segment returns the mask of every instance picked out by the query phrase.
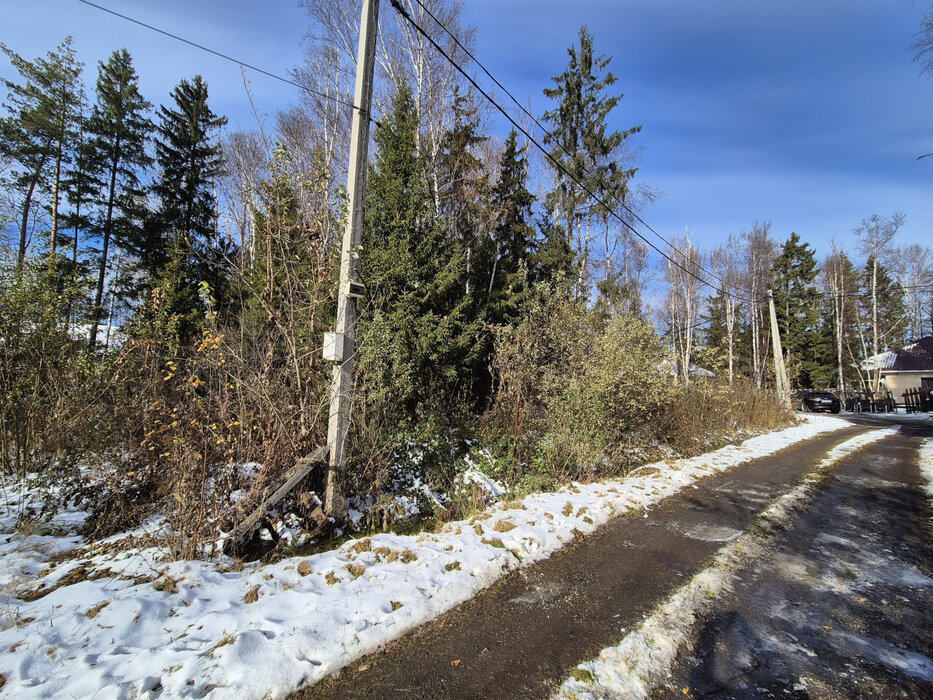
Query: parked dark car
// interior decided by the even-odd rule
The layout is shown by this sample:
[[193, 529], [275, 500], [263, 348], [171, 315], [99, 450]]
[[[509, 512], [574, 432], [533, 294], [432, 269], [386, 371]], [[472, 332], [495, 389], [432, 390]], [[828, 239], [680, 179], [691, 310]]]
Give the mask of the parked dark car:
[[799, 410], [804, 411], [827, 411], [836, 414], [840, 412], [841, 407], [840, 400], [830, 391], [810, 390], [808, 391], [801, 391], [794, 395]]

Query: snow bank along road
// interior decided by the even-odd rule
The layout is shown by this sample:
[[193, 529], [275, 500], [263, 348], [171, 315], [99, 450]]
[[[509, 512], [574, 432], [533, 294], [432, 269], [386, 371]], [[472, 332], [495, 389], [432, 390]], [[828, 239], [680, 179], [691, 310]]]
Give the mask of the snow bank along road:
[[[300, 694], [305, 698], [335, 697], [480, 698], [549, 697], [569, 674], [584, 682], [598, 680], [592, 668], [574, 666], [600, 655], [600, 650], [617, 645], [631, 630], [636, 629], [650, 612], [707, 565], [711, 557], [754, 523], [759, 513], [797, 485], [801, 478], [837, 450], [831, 461], [881, 436], [875, 429], [828, 418], [839, 429], [793, 445], [771, 455], [749, 460], [728, 471], [714, 473], [646, 509], [615, 520], [535, 566], [518, 570], [468, 602], [372, 656], [349, 667], [336, 678], [328, 678]], [[567, 689], [580, 694], [581, 687]]]
[[[0, 511], [0, 697], [277, 698], [312, 684], [402, 636], [387, 653], [365, 659], [351, 670], [352, 684], [329, 680], [312, 687], [311, 694], [416, 697], [518, 697], [548, 694], [575, 665], [614, 644], [730, 539], [738, 535], [764, 506], [789, 489], [827, 449], [867, 429], [830, 417], [811, 417], [802, 425], [695, 458], [651, 465], [626, 479], [567, 488], [499, 505], [468, 521], [447, 524], [440, 533], [406, 537], [384, 534], [348, 543], [334, 551], [266, 566], [231, 567], [232, 561], [165, 562], [157, 550], [110, 551], [105, 544], [88, 547], [74, 533], [84, 515], [64, 511], [51, 523], [30, 532], [16, 531], [17, 518], [31, 497], [30, 484], [5, 485]], [[442, 615], [405, 638], [403, 634]]]

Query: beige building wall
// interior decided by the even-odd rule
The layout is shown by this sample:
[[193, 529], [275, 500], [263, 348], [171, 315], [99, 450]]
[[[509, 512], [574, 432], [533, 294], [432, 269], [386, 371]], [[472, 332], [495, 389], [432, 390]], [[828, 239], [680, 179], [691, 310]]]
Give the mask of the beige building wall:
[[903, 398], [902, 394], [908, 389], [917, 388], [921, 388], [921, 379], [926, 378], [933, 379], [933, 372], [928, 371], [924, 372], [900, 372], [888, 374], [882, 373], [882, 380], [887, 388], [894, 396], [895, 400], [899, 403], [903, 403]]

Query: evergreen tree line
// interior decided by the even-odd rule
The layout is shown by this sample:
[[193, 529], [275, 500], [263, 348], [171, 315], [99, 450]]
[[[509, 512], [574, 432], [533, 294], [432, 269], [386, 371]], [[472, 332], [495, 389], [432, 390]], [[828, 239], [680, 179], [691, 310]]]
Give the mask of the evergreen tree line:
[[769, 380], [770, 327], [762, 291], [772, 289], [784, 357], [795, 389], [830, 388], [843, 392], [878, 391], [880, 376], [868, 358], [933, 333], [933, 252], [927, 247], [914, 244], [898, 248], [894, 239], [905, 218], [899, 213], [886, 218], [876, 215], [865, 219], [853, 230], [856, 256], [835, 245], [821, 263], [812, 247], [794, 232], [780, 246], [771, 238], [769, 224], [759, 224], [707, 256], [713, 271], [718, 271], [727, 284], [704, 300], [698, 297], [695, 303], [706, 307], [699, 315], [697, 361], [733, 379], [737, 376], [753, 377], [759, 385]]
[[139, 80], [128, 50], [118, 50], [99, 63], [93, 100], [85, 94], [82, 63], [77, 60], [70, 37], [44, 56], [31, 61], [0, 45], [18, 75], [4, 78], [6, 115], [0, 122], [0, 155], [5, 165], [2, 183], [10, 215], [2, 226], [10, 253], [8, 258], [19, 272], [26, 264], [45, 268], [50, 286], [70, 290], [65, 328], [84, 335], [91, 350], [100, 342], [100, 325], [116, 313], [135, 307], [154, 287], [162, 287], [170, 312], [177, 316], [180, 337], [190, 330], [192, 314], [199, 313], [200, 300], [190, 291], [205, 281], [215, 296], [223, 294], [223, 262], [232, 255], [232, 247], [218, 229], [214, 187], [223, 167], [216, 135], [227, 120], [214, 114], [208, 105], [208, 86], [200, 76], [182, 80], [156, 114], [139, 90]]
[[[68, 40], [44, 57], [29, 61], [6, 50], [19, 76], [8, 78], [1, 142], [10, 254], [2, 269], [2, 471], [23, 473], [43, 465], [90, 503], [89, 534], [109, 533], [158, 508], [170, 519], [179, 556], [197, 556], [202, 542], [213, 542], [237, 490], [257, 495], [297, 459], [325, 442], [331, 366], [321, 356], [322, 333], [333, 328], [340, 229], [345, 218], [342, 182], [346, 135], [332, 101], [303, 101], [253, 131], [221, 133], [226, 120], [210, 110], [204, 79], [182, 80], [156, 114], [141, 95], [128, 51], [118, 51], [100, 65], [93, 104], [82, 95], [81, 69]], [[361, 305], [347, 487], [353, 499], [389, 520], [398, 483], [429, 484], [439, 493], [459, 494], [460, 474], [476, 441], [492, 448], [485, 469], [519, 489], [545, 488], [566, 479], [621, 472], [650, 456], [700, 450], [733, 437], [736, 430], [774, 425], [786, 417], [764, 393], [752, 412], [738, 398], [757, 394], [756, 381], [741, 382], [746, 313], [758, 353], [749, 374], [765, 385], [767, 333], [758, 315], [723, 297], [734, 320], [734, 388], [701, 383], [675, 388], [666, 358], [673, 356], [651, 324], [652, 267], [646, 250], [606, 206], [639, 208], [653, 195], [633, 183], [637, 170], [629, 141], [641, 128], [611, 129], [621, 102], [607, 58], [596, 54], [592, 35], [583, 27], [562, 72], [545, 93], [553, 105], [544, 115], [554, 167], [533, 155], [515, 130], [500, 141], [489, 133], [483, 105], [439, 67], [431, 74], [415, 47], [385, 53], [367, 182], [359, 277], [367, 290]], [[767, 231], [757, 239], [756, 266], [772, 270]], [[396, 478], [412, 444], [420, 455], [405, 480]], [[335, 76], [312, 62], [305, 79]], [[694, 343], [678, 345], [689, 369]], [[696, 323], [683, 317], [670, 327], [689, 331]], [[321, 67], [335, 56], [314, 45]], [[700, 352], [718, 346], [711, 330]], [[588, 198], [586, 189], [603, 193], [603, 204]], [[677, 293], [698, 294], [689, 282]], [[328, 8], [308, 0], [309, 11]], [[241, 467], [260, 464], [258, 475]]]

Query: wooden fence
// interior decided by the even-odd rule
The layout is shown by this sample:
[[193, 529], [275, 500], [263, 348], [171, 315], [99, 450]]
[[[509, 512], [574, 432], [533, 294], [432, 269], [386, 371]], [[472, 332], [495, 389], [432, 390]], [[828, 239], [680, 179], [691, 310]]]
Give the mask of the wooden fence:
[[897, 413], [897, 404], [892, 393], [888, 392], [876, 395], [871, 392], [865, 392], [859, 391], [847, 396], [844, 401], [844, 406], [845, 410], [853, 412], [890, 413]]
[[903, 392], [904, 403], [907, 413], [930, 412], [933, 408], [929, 393], [919, 388], [913, 388]]

